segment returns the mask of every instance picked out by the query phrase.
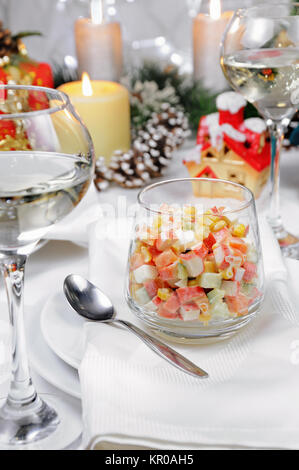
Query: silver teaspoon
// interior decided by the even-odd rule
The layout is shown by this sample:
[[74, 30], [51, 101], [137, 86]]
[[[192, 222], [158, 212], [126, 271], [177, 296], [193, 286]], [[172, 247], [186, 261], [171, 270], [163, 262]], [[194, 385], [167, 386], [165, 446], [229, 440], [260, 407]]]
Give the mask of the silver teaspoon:
[[118, 323], [132, 332], [157, 354], [182, 371], [197, 378], [207, 378], [208, 374], [179, 353], [157, 339], [149, 335], [138, 327], [127, 321], [115, 318], [115, 310], [110, 300], [101, 290], [81, 276], [72, 274], [66, 277], [63, 288], [66, 298], [74, 310], [80, 315], [90, 320], [94, 321], [110, 323]]

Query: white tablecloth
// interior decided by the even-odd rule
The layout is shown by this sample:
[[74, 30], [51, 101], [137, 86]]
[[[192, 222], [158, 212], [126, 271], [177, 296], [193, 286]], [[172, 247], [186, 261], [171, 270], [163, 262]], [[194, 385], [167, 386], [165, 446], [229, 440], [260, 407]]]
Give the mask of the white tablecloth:
[[[70, 273], [75, 272], [86, 276], [88, 272], [88, 249], [65, 241], [50, 241], [49, 243], [31, 256], [28, 262], [26, 273], [25, 296], [25, 313], [31, 309], [41, 311], [47, 299], [53, 294], [61, 289], [64, 278]], [[282, 190], [282, 214], [287, 222], [286, 227], [299, 235], [299, 150], [284, 154], [282, 161], [282, 176], [281, 180]], [[135, 199], [136, 191], [110, 189], [106, 192], [98, 195], [93, 193], [92, 198], [102, 203], [115, 201], [115, 194], [127, 195], [131, 201]], [[50, 385], [33, 371], [33, 377], [39, 392], [48, 393], [52, 392], [63, 395], [63, 393]], [[187, 176], [185, 169], [179, 164], [183, 155], [179, 152], [176, 157], [177, 161], [166, 176], [175, 177], [180, 169], [180, 176]], [[0, 319], [6, 318], [7, 314], [5, 293], [1, 281], [0, 294]], [[74, 412], [81, 414], [80, 401], [68, 397], [75, 405]], [[262, 199], [258, 204], [263, 204]]]

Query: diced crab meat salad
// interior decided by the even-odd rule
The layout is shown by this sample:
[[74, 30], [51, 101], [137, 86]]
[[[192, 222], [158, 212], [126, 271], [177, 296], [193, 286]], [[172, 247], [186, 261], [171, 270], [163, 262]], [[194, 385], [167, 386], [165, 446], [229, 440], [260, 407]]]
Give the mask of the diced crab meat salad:
[[247, 314], [251, 305], [262, 296], [258, 288], [258, 258], [254, 245], [248, 240], [249, 227], [225, 216], [224, 208], [214, 207], [198, 217], [194, 207], [184, 207], [179, 225], [170, 211], [167, 221], [159, 214], [148, 224], [137, 227], [136, 238], [130, 260], [130, 294], [137, 305], [152, 314], [165, 318], [186, 321], [200, 321], [207, 323], [211, 320], [222, 320]]

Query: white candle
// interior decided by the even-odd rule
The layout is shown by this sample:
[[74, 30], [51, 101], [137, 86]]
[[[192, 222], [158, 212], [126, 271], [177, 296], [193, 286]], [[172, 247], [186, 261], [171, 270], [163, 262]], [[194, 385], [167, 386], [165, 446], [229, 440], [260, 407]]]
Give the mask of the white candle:
[[69, 95], [71, 102], [86, 125], [91, 135], [94, 144], [96, 157], [103, 156], [106, 158], [106, 162], [109, 163], [112, 153], [116, 150], [127, 151], [130, 147], [130, 113], [129, 94], [127, 89], [118, 83], [105, 81], [90, 81], [86, 73], [82, 81], [72, 82], [61, 85], [59, 89]]
[[204, 86], [216, 92], [221, 91], [227, 88], [227, 82], [220, 67], [220, 44], [225, 29], [234, 12], [226, 11], [221, 14], [221, 7], [220, 0], [210, 0], [210, 14], [198, 14], [193, 21], [193, 48], [194, 70], [194, 79], [201, 80]]
[[113, 22], [109, 23], [105, 22], [103, 10], [103, 2], [100, 0], [92, 0], [91, 5], [91, 18], [79, 18], [75, 23], [75, 38], [78, 63], [78, 70], [80, 77], [83, 72], [87, 72], [92, 80], [97, 80], [120, 81], [123, 65], [122, 48], [122, 38], [121, 27], [118, 22]]

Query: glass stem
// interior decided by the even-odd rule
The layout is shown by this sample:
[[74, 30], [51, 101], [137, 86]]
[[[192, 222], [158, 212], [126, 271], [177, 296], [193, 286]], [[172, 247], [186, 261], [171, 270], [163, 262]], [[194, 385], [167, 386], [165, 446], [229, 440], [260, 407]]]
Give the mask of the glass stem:
[[284, 135], [284, 129], [283, 125], [278, 123], [273, 122], [269, 127], [271, 138], [271, 179], [270, 202], [270, 210], [268, 216], [269, 222], [278, 238], [283, 238], [286, 234], [282, 224], [282, 220], [280, 214], [280, 198], [279, 194], [280, 186], [280, 158], [282, 143]]
[[25, 337], [23, 311], [24, 270], [27, 256], [21, 255], [16, 255], [2, 261], [1, 268], [5, 281], [6, 291], [8, 300], [10, 321], [12, 329], [12, 377], [8, 397], [4, 408], [4, 412], [25, 410], [29, 407], [37, 405], [38, 398], [30, 376], [27, 354]]

